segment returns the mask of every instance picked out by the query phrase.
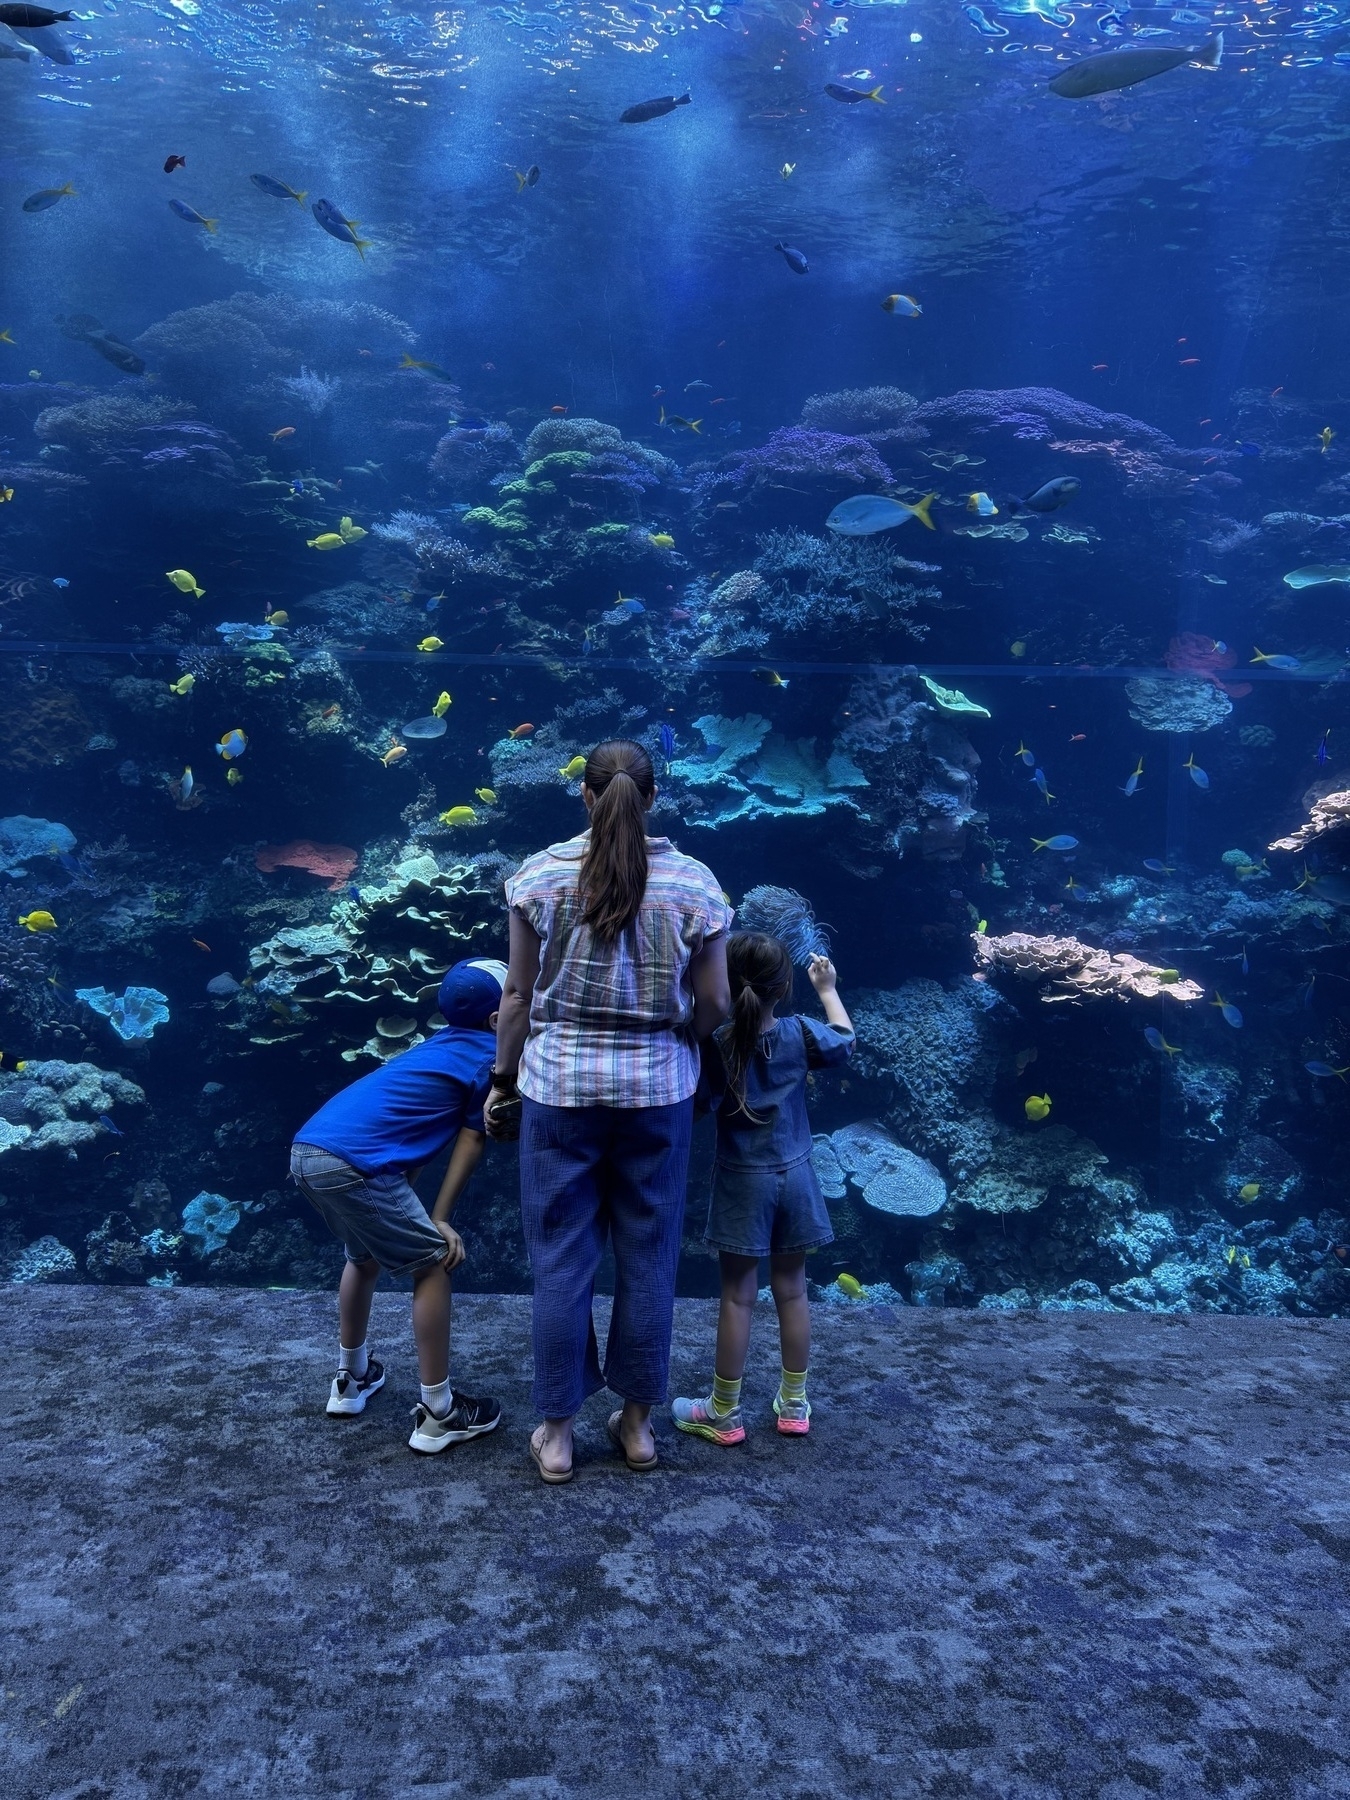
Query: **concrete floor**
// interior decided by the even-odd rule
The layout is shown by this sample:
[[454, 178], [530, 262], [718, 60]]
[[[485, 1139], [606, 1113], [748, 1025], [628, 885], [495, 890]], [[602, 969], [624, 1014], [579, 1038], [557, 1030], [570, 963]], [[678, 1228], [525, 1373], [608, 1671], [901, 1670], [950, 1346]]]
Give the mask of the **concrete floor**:
[[[404, 1295], [378, 1300], [374, 1336], [392, 1379], [360, 1421], [323, 1417], [333, 1339], [333, 1302], [321, 1293], [65, 1288], [9, 1290], [0, 1295], [11, 1385], [0, 1424], [0, 1753], [4, 1800], [273, 1796], [302, 1800], [772, 1796], [779, 1800], [871, 1795], [1013, 1800], [1292, 1799], [1350, 1796], [1350, 1448], [1345, 1325], [1244, 1319], [821, 1310], [808, 1441], [781, 1440], [770, 1427], [775, 1338], [766, 1312], [747, 1384], [755, 1430], [746, 1446], [724, 1451], [660, 1427], [661, 1471], [632, 1476], [607, 1451], [602, 1395], [588, 1408], [578, 1480], [546, 1490], [528, 1460], [528, 1301], [477, 1297], [460, 1303], [455, 1378], [504, 1401], [497, 1435], [424, 1461], [404, 1447], [416, 1388]], [[708, 1378], [712, 1307], [686, 1301], [677, 1314], [674, 1389], [694, 1392]]]

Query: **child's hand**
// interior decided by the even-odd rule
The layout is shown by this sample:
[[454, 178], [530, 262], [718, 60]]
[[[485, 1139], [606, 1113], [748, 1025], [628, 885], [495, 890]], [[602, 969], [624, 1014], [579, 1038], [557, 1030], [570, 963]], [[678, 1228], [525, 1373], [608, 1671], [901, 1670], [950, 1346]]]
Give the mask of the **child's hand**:
[[809, 980], [819, 996], [834, 991], [837, 985], [837, 975], [835, 967], [827, 956], [815, 955], [810, 960], [807, 971]]
[[434, 1221], [437, 1230], [445, 1241], [449, 1252], [443, 1266], [448, 1274], [465, 1260], [465, 1250], [461, 1237], [446, 1221]]

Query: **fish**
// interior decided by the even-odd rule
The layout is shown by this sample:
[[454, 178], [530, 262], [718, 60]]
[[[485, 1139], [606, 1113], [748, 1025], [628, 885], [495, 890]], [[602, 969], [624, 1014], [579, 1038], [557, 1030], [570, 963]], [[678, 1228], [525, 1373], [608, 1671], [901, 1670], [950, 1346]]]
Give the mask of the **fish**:
[[322, 551], [329, 551], [339, 548], [345, 547], [347, 540], [338, 532], [325, 532], [311, 540], [307, 540], [307, 546]]
[[1074, 896], [1083, 891], [1083, 886], [1077, 882], [1075, 877], [1071, 875], [1065, 884], [1065, 890]]
[[809, 264], [807, 258], [803, 252], [796, 248], [788, 245], [781, 241], [776, 241], [772, 247], [784, 257], [788, 266], [793, 272], [803, 276], [809, 273]]
[[922, 306], [910, 296], [894, 293], [885, 297], [881, 303], [882, 309], [887, 312], [909, 318], [916, 318], [922, 316]]
[[905, 524], [912, 518], [917, 518], [928, 530], [937, 530], [931, 516], [931, 506], [937, 497], [937, 492], [927, 493], [918, 503], [912, 504], [882, 496], [867, 494], [853, 496], [835, 506], [825, 521], [827, 529], [849, 537], [866, 537]]
[[25, 62], [31, 61], [37, 52], [34, 46], [15, 34], [10, 27], [0, 24], [0, 59], [21, 60]]
[[507, 734], [508, 738], [514, 741], [520, 741], [532, 735], [536, 728], [532, 723], [526, 722], [510, 729]]
[[659, 729], [659, 742], [662, 755], [668, 759], [674, 755], [676, 748], [676, 735], [669, 723], [662, 723]]
[[27, 1059], [15, 1059], [10, 1052], [0, 1051], [0, 1069], [9, 1072], [22, 1073], [28, 1068]]
[[332, 202], [321, 198], [311, 204], [312, 215], [324, 231], [339, 241], [355, 246], [362, 261], [366, 249], [370, 247], [372, 241], [359, 238], [358, 231], [359, 221], [345, 218]]
[[1254, 656], [1249, 660], [1253, 664], [1263, 664], [1279, 670], [1296, 670], [1302, 666], [1298, 658], [1282, 653], [1263, 654], [1256, 647]]
[[355, 525], [350, 516], [343, 516], [339, 523], [339, 534], [345, 543], [353, 543], [359, 541], [369, 534], [367, 530]]
[[63, 590], [69, 587], [70, 583], [68, 579], [61, 577], [55, 577], [52, 582], [53, 586]]
[[37, 909], [18, 917], [17, 923], [29, 932], [35, 934], [49, 932], [58, 929], [57, 921], [50, 911], [42, 909]]
[[1121, 791], [1130, 797], [1137, 791], [1139, 780], [1143, 772], [1143, 761], [1142, 756], [1138, 761], [1136, 768], [1127, 779], [1126, 783]]
[[676, 429], [684, 429], [696, 434], [701, 434], [702, 419], [689, 420], [679, 415], [668, 415], [663, 406], [660, 411], [659, 425], [666, 426]]
[[247, 737], [242, 728], [232, 728], [223, 734], [216, 746], [216, 752], [228, 762], [243, 755], [247, 747]]
[[1080, 491], [1081, 483], [1077, 477], [1061, 476], [1049, 480], [1024, 499], [1011, 499], [1007, 504], [1007, 510], [1013, 516], [1030, 511], [1044, 514], [1060, 509], [1072, 501]]
[[1321, 447], [1321, 454], [1327, 453], [1336, 434], [1331, 427], [1326, 426], [1319, 432], [1318, 436]]
[[69, 183], [57, 188], [51, 188], [37, 191], [26, 198], [22, 204], [22, 209], [25, 213], [34, 214], [47, 210], [56, 205], [65, 197], [77, 197], [77, 192]]
[[1243, 1014], [1237, 1006], [1225, 1000], [1223, 996], [1216, 994], [1216, 998], [1209, 1003], [1221, 1012], [1221, 1016], [1229, 1026], [1235, 1029], [1242, 1029], [1244, 1022]]
[[1202, 790], [1208, 790], [1210, 785], [1209, 775], [1195, 763], [1193, 751], [1182, 767], [1189, 773], [1194, 784]]
[[790, 684], [788, 679], [784, 678], [775, 670], [768, 668], [758, 668], [753, 671], [754, 678], [768, 686], [775, 688], [786, 689]]
[[1247, 948], [1244, 944], [1240, 964], [1241, 973], [1245, 976], [1250, 973], [1250, 966]]
[[[997, 516], [999, 509], [988, 494], [977, 490], [969, 495], [966, 502], [967, 510], [982, 518]], [[1015, 655], [1025, 654], [1025, 644], [1022, 644], [1020, 651], [1014, 644], [1011, 652]]]
[[1048, 788], [1048, 780], [1043, 770], [1038, 766], [1033, 769], [1032, 782], [1044, 796], [1048, 805], [1055, 797]]
[[1067, 852], [1076, 849], [1079, 845], [1079, 839], [1067, 834], [1057, 834], [1045, 840], [1032, 839], [1033, 845], [1036, 851], [1047, 849], [1058, 852]]
[[203, 597], [206, 591], [198, 585], [194, 576], [184, 568], [166, 571], [166, 578], [181, 592], [199, 599]]
[[645, 605], [641, 600], [634, 597], [624, 597], [620, 594], [612, 611], [624, 614], [628, 617], [634, 617], [646, 611]]
[[567, 406], [560, 404], [555, 404], [549, 408], [551, 414], [555, 416], [561, 416], [566, 414], [569, 410]]
[[1201, 46], [1189, 48], [1134, 47], [1109, 51], [1082, 59], [1052, 78], [1048, 84], [1049, 90], [1061, 97], [1079, 99], [1119, 90], [1156, 77], [1191, 62], [1213, 69], [1220, 67], [1224, 38], [1221, 31]]
[[472, 807], [465, 805], [456, 805], [440, 815], [440, 822], [451, 828], [477, 823], [477, 815]]
[[1150, 1047], [1169, 1056], [1181, 1055], [1181, 1047], [1169, 1045], [1162, 1032], [1155, 1027], [1149, 1026], [1144, 1031], [1145, 1038]]
[[564, 766], [559, 768], [558, 772], [561, 777], [569, 781], [579, 779], [584, 775], [587, 761], [585, 756], [577, 754]]
[[11, 487], [0, 487], [0, 504], [8, 503], [13, 500], [15, 490]]
[[1144, 858], [1142, 866], [1153, 873], [1168, 875], [1174, 872], [1173, 867], [1165, 864], [1160, 858]]
[[1330, 727], [1324, 733], [1315, 752], [1315, 761], [1320, 766], [1325, 766], [1329, 759], [1329, 750], [1328, 743], [1330, 732]]
[[287, 184], [268, 175], [254, 173], [250, 177], [251, 182], [263, 192], [271, 197], [292, 200], [302, 205], [306, 197], [306, 191], [293, 189]]
[[209, 234], [214, 234], [219, 220], [202, 215], [184, 201], [175, 198], [168, 201], [169, 208], [178, 216], [186, 222], [203, 227]]
[[171, 692], [179, 696], [185, 696], [190, 693], [195, 685], [195, 677], [190, 673], [186, 673], [176, 680], [168, 684]]
[[1051, 1110], [1052, 1102], [1047, 1092], [1040, 1096], [1029, 1096], [1024, 1103], [1024, 1112], [1027, 1119], [1032, 1122], [1040, 1122], [1047, 1118]]
[[381, 757], [383, 765], [388, 768], [408, 754], [406, 746], [395, 742]]
[[296, 434], [297, 427], [286, 425], [269, 432], [270, 439], [275, 442], [289, 437]]
[[649, 540], [654, 547], [664, 550], [674, 549], [675, 541], [672, 535], [664, 532], [649, 534]]
[[226, 780], [228, 785], [235, 786], [240, 784], [244, 779], [242, 773], [237, 767], [231, 766], [226, 773]]
[[1072, 744], [1082, 742], [1087, 740], [1087, 734], [1084, 732], [1078, 732], [1071, 735], [1068, 741]]
[[450, 694], [446, 691], [442, 691], [438, 697], [431, 710], [433, 716], [442, 719], [453, 703]]
[[1021, 760], [1027, 767], [1034, 767], [1036, 762], [1035, 753], [1019, 740], [1019, 746], [1014, 753], [1015, 757]]
[[691, 104], [691, 94], [687, 91], [684, 95], [660, 97], [638, 103], [624, 110], [619, 116], [619, 122], [630, 124], [644, 123], [674, 112], [677, 108]]
[[531, 165], [529, 169], [523, 172], [518, 170], [514, 171], [518, 193], [537, 185], [540, 179], [541, 171], [537, 165]]
[[0, 333], [0, 343], [15, 344], [10, 328], [4, 328]]
[[1262, 447], [1252, 442], [1237, 439], [1233, 441], [1240, 454], [1250, 457], [1259, 457], [1262, 453]]
[[1304, 1067], [1307, 1072], [1319, 1079], [1338, 1078], [1344, 1082], [1350, 1071], [1350, 1065], [1339, 1068], [1332, 1066], [1328, 1062], [1318, 1059], [1306, 1061]]
[[170, 781], [169, 786], [179, 808], [184, 810], [192, 802], [195, 785], [192, 768], [186, 765], [181, 776], [175, 781]]
[[86, 342], [108, 361], [126, 373], [139, 374], [145, 372], [145, 362], [130, 348], [101, 326], [97, 319], [87, 314], [78, 314], [63, 318], [58, 315], [55, 321], [62, 329], [63, 335], [74, 340]]
[[491, 787], [481, 787], [474, 790], [477, 798], [486, 805], [496, 804], [498, 799], [497, 793]]
[[862, 1284], [852, 1275], [846, 1273], [842, 1273], [836, 1277], [836, 1285], [841, 1292], [852, 1301], [865, 1297], [865, 1291]]
[[[454, 377], [439, 365], [431, 361], [413, 359], [409, 353], [404, 351], [398, 366], [399, 370], [416, 369], [428, 373], [436, 379], [453, 385]], [[453, 420], [451, 424], [463, 426], [466, 422], [462, 420]]]
[[797, 164], [785, 162], [780, 168], [778, 172], [782, 179], [788, 179], [795, 171]]
[[415, 647], [418, 651], [429, 654], [434, 653], [444, 647], [444, 641], [435, 635], [428, 635], [418, 642]]
[[186, 158], [182, 155], [171, 154], [166, 159], [163, 165], [163, 171], [167, 174], [171, 174], [175, 169], [186, 167]]
[[1244, 1205], [1253, 1203], [1258, 1197], [1260, 1192], [1260, 1184], [1256, 1182], [1249, 1182], [1242, 1185], [1238, 1191], [1237, 1199]]
[[289, 614], [284, 610], [276, 610], [265, 614], [263, 622], [275, 628], [284, 628], [290, 624]]
[[887, 104], [882, 97], [882, 86], [879, 85], [869, 90], [854, 89], [838, 83], [830, 82], [825, 84], [823, 91], [830, 97], [840, 103], [851, 105], [866, 101], [883, 105]]
[[13, 28], [38, 29], [73, 20], [73, 11], [54, 11], [38, 5], [16, 3], [16, 0], [6, 0], [6, 4], [0, 4], [0, 24]]

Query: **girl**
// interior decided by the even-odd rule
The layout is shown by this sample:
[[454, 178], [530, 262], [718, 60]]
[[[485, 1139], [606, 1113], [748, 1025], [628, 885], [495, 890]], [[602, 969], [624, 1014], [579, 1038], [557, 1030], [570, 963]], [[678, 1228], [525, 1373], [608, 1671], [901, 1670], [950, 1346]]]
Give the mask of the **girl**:
[[805, 1278], [806, 1251], [833, 1241], [830, 1220], [810, 1158], [812, 1143], [805, 1103], [808, 1070], [844, 1064], [852, 1054], [855, 1034], [836, 990], [836, 970], [827, 956], [812, 956], [807, 973], [825, 1011], [828, 1026], [802, 1016], [775, 1017], [775, 1009], [791, 992], [793, 969], [788, 951], [777, 939], [758, 933], [738, 933], [727, 939], [727, 961], [733, 1002], [731, 1019], [715, 1033], [703, 1059], [712, 1103], [717, 1112], [717, 1147], [706, 1241], [719, 1251], [722, 1288], [712, 1394], [703, 1399], [676, 1399], [672, 1411], [678, 1428], [728, 1446], [746, 1437], [740, 1399], [761, 1258], [770, 1257], [771, 1283], [780, 1326], [782, 1375], [774, 1407], [779, 1432], [801, 1436], [808, 1432], [811, 1408], [806, 1396], [810, 1327]]

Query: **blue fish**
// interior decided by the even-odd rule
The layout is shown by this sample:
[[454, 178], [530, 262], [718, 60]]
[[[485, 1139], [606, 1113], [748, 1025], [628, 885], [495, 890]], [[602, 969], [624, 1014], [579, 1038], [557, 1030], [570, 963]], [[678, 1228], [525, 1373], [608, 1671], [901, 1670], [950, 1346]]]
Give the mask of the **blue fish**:
[[97, 1124], [113, 1135], [120, 1137], [125, 1135], [114, 1123], [108, 1114], [100, 1114], [97, 1119]]
[[662, 753], [666, 759], [670, 759], [675, 753], [677, 741], [676, 736], [671, 726], [667, 723], [662, 723], [659, 729], [659, 740]]
[[1322, 738], [1317, 747], [1315, 754], [1315, 760], [1318, 766], [1325, 766], [1329, 759], [1328, 741], [1330, 733], [1330, 727], [1324, 733]]
[[797, 249], [782, 242], [776, 242], [773, 247], [777, 251], [782, 254], [789, 268], [795, 273], [805, 276], [809, 271], [809, 263], [804, 253]]
[[204, 216], [185, 202], [175, 198], [168, 201], [169, 208], [186, 222], [203, 227], [210, 234], [214, 234], [218, 220]]
[[360, 221], [347, 219], [332, 202], [321, 198], [312, 203], [311, 212], [317, 223], [330, 235], [339, 241], [356, 247], [360, 256], [364, 261], [364, 250], [370, 245], [370, 241], [361, 239], [356, 231]]
[[1240, 1009], [1235, 1005], [1225, 1000], [1222, 995], [1218, 995], [1210, 1004], [1219, 1009], [1225, 1022], [1234, 1029], [1241, 1029], [1244, 1024], [1244, 1018]]
[[305, 493], [304, 483], [301, 478], [296, 478], [292, 481], [290, 490], [292, 494], [298, 497], [303, 497]]
[[1244, 976], [1249, 974], [1249, 959], [1246, 947], [1244, 944], [1240, 965], [1241, 971]]
[[1194, 784], [1202, 790], [1208, 790], [1210, 786], [1210, 779], [1207, 773], [1194, 762], [1193, 751], [1187, 762], [1182, 765], [1189, 773]]
[[69, 587], [70, 583], [68, 579], [61, 577], [53, 578], [52, 586], [63, 590]]
[[1242, 455], [1249, 457], [1259, 457], [1262, 453], [1262, 447], [1254, 442], [1237, 440], [1236, 447]]
[[622, 613], [629, 617], [633, 617], [646, 611], [645, 605], [640, 599], [620, 597], [616, 603], [614, 611]]
[[1142, 863], [1144, 868], [1155, 874], [1169, 874], [1173, 872], [1172, 867], [1164, 863], [1160, 858], [1145, 858]]
[[1031, 779], [1045, 797], [1048, 804], [1054, 797], [1048, 787], [1048, 781], [1042, 768], [1036, 767], [1033, 772]]

